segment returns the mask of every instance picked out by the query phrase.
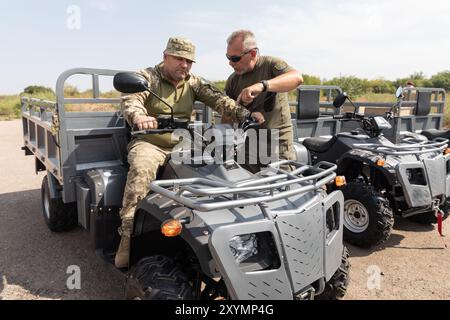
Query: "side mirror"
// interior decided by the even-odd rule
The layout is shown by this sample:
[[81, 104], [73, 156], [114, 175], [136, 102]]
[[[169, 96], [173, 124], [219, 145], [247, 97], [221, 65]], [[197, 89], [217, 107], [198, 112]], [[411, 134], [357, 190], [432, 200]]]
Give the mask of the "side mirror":
[[399, 99], [403, 97], [403, 89], [401, 86], [397, 89], [396, 93], [396, 97]]
[[123, 72], [117, 73], [114, 77], [113, 82], [114, 88], [118, 91], [124, 93], [137, 93], [142, 92], [148, 90], [148, 83], [146, 79], [142, 76], [136, 73], [132, 72]]
[[341, 93], [334, 99], [333, 104], [335, 108], [340, 108], [345, 102], [348, 97], [346, 93], [344, 92], [345, 93]]

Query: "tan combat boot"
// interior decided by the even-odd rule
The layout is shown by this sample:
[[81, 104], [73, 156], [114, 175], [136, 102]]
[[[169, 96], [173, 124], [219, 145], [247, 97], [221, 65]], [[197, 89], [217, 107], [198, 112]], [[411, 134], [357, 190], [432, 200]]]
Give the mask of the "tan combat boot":
[[115, 258], [115, 266], [118, 268], [124, 268], [128, 267], [129, 260], [130, 242], [130, 237], [128, 236], [122, 235], [121, 239]]

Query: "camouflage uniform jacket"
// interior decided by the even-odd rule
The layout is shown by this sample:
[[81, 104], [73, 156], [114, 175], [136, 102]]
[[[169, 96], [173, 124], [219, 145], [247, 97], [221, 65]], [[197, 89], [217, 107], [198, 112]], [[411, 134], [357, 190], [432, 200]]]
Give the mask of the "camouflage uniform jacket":
[[[191, 74], [176, 87], [167, 79], [163, 73], [163, 62], [153, 68], [147, 68], [138, 72], [147, 79], [151, 90], [164, 99], [168, 104], [173, 106], [174, 112], [174, 117], [186, 119], [190, 119], [195, 101], [202, 102], [216, 111], [221, 114], [231, 118], [235, 121], [239, 122], [249, 115], [249, 111], [245, 108], [237, 104], [235, 101], [221, 93], [218, 89], [200, 77]], [[135, 94], [127, 95], [122, 97], [122, 109], [124, 117], [129, 124], [133, 127], [135, 117], [142, 115], [156, 117], [160, 115], [170, 115], [170, 108], [155, 98], [148, 91]], [[179, 141], [172, 141], [170, 132], [169, 134], [140, 136], [139, 139], [143, 139], [162, 148], [170, 148], [176, 145]]]

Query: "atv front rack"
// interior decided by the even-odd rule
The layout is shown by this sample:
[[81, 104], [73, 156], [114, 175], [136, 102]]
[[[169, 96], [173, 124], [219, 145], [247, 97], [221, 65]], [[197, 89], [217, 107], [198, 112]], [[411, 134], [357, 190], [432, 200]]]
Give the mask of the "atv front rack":
[[434, 152], [443, 152], [448, 146], [448, 140], [443, 138], [437, 138], [432, 141], [416, 143], [411, 143], [411, 140], [407, 139], [401, 141], [405, 143], [401, 145], [388, 146], [381, 144], [370, 143], [354, 144], [355, 148], [362, 150], [385, 155], [391, 155], [395, 156], [406, 155], [414, 155], [427, 153]]
[[[189, 208], [203, 212], [223, 209], [227, 209], [252, 205], [258, 205], [317, 190], [335, 179], [337, 166], [328, 162], [321, 162], [313, 166], [301, 164], [290, 159], [272, 164], [265, 170], [258, 174], [261, 178], [236, 183], [200, 178], [152, 181], [149, 188], [156, 193], [175, 201]], [[283, 165], [288, 165], [296, 167], [291, 173], [277, 168]]]

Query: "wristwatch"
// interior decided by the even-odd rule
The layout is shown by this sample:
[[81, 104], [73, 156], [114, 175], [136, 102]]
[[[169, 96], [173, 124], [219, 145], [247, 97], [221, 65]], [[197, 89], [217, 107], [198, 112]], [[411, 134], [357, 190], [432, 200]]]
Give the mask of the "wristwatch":
[[263, 80], [259, 82], [263, 85], [263, 91], [261, 92], [266, 92], [268, 88], [268, 82], [267, 80]]

